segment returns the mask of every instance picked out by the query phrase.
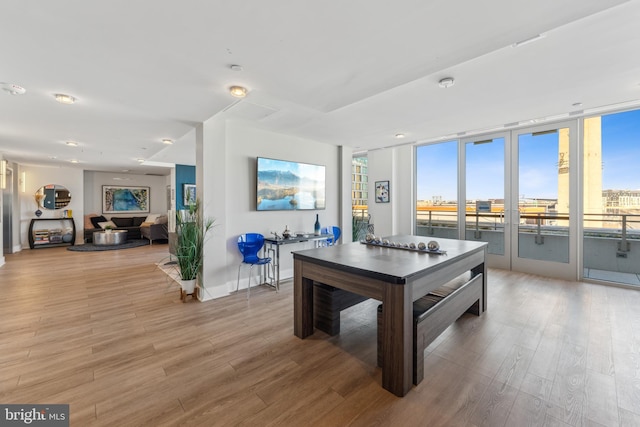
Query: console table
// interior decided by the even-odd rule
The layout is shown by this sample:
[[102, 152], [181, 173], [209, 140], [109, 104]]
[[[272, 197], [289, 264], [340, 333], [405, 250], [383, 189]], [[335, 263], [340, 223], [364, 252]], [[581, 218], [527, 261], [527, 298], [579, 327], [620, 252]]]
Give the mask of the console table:
[[268, 267], [266, 270], [265, 278], [272, 279], [271, 282], [274, 283], [276, 290], [279, 290], [280, 274], [280, 246], [288, 244], [299, 243], [310, 241], [315, 242], [317, 248], [321, 242], [334, 237], [333, 234], [322, 234], [318, 235], [310, 234], [308, 235], [298, 236], [286, 238], [267, 238], [266, 236], [264, 240], [265, 244], [264, 250], [265, 256], [272, 256], [272, 261], [275, 273], [275, 278], [270, 277]]
[[75, 223], [73, 218], [32, 218], [30, 224], [28, 234], [29, 245], [31, 249], [75, 244], [76, 232]]

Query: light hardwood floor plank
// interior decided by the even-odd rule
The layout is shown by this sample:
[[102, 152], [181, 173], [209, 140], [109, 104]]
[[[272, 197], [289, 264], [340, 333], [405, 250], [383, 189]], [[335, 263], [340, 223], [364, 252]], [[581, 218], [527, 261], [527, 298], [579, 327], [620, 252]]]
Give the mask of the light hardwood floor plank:
[[253, 287], [249, 301], [244, 290], [210, 302], [180, 301], [178, 286], [156, 264], [168, 261], [166, 245], [158, 245], [108, 252], [72, 252], [62, 248], [28, 250], [6, 256], [6, 263], [0, 270], [0, 403], [69, 403], [72, 425], [93, 426], [257, 426], [485, 426], [533, 425], [538, 426], [636, 426], [640, 419], [640, 291], [553, 279], [496, 269], [489, 270], [489, 310], [481, 316], [463, 315], [424, 351], [425, 380], [401, 399], [381, 388], [381, 371], [376, 365], [376, 301], [370, 300], [342, 312], [341, 333], [333, 338], [320, 331], [302, 341], [293, 335], [292, 282], [284, 281], [278, 294], [266, 286]]

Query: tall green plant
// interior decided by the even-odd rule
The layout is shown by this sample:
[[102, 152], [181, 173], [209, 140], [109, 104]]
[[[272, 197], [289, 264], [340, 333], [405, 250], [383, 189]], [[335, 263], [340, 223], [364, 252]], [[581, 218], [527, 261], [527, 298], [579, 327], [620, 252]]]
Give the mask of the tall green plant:
[[182, 280], [191, 280], [196, 279], [203, 263], [203, 248], [207, 234], [214, 224], [214, 219], [204, 219], [202, 215], [200, 200], [196, 199], [194, 202], [188, 205], [186, 210], [176, 212], [176, 231], [177, 237], [175, 243], [174, 252], [180, 272], [180, 276]]

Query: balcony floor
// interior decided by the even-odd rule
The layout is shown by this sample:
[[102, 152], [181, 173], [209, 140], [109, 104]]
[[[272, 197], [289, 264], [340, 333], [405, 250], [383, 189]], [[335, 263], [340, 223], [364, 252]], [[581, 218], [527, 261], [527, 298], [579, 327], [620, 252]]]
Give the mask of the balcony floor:
[[584, 268], [584, 278], [602, 281], [612, 282], [636, 286], [640, 286], [640, 275], [631, 273], [625, 273], [610, 271], [593, 269], [589, 268]]

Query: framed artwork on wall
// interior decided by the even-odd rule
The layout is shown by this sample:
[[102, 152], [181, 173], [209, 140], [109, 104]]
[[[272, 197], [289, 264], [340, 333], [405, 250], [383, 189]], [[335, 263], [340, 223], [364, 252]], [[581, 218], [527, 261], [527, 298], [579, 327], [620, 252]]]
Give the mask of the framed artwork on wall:
[[325, 166], [292, 161], [257, 157], [256, 211], [291, 210], [314, 210], [325, 209]]
[[389, 191], [390, 184], [388, 180], [386, 181], [375, 181], [375, 203], [388, 203], [390, 200], [390, 195]]
[[196, 185], [194, 184], [183, 184], [183, 204], [185, 207], [190, 205], [191, 203], [195, 203], [196, 199]]
[[103, 213], [150, 213], [150, 187], [134, 187], [112, 186], [102, 185], [102, 191]]

